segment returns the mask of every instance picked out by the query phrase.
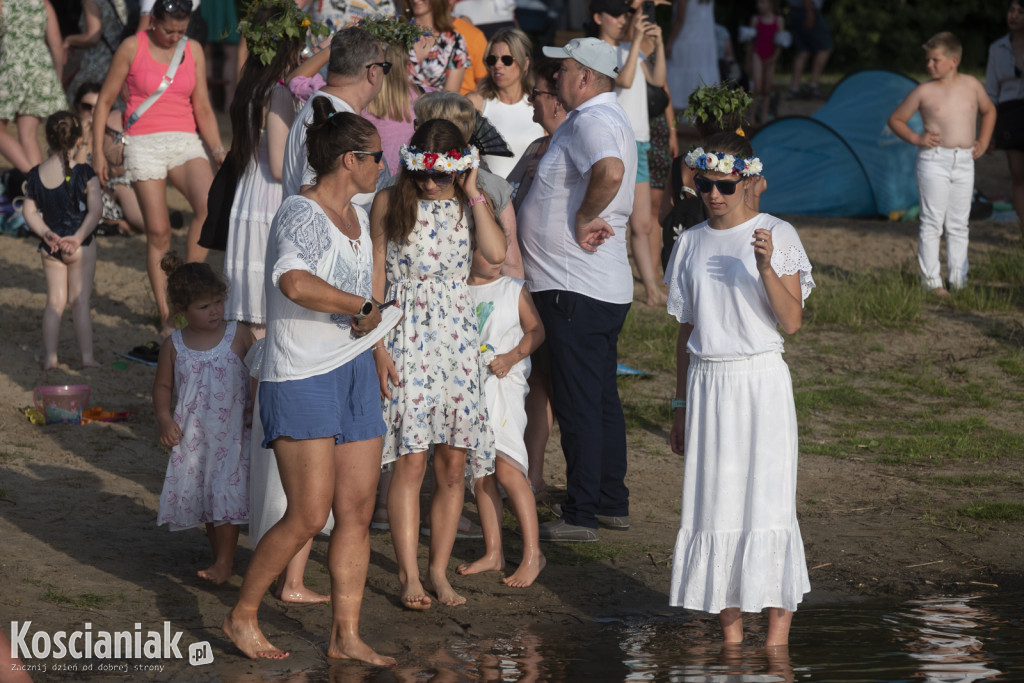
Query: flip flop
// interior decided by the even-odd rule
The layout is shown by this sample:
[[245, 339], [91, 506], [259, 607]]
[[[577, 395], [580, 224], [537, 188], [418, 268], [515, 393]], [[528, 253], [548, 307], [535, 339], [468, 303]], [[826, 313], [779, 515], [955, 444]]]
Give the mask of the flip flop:
[[159, 357], [160, 345], [158, 342], [148, 342], [145, 344], [136, 346], [127, 353], [117, 353], [118, 356], [150, 366], [156, 366]]

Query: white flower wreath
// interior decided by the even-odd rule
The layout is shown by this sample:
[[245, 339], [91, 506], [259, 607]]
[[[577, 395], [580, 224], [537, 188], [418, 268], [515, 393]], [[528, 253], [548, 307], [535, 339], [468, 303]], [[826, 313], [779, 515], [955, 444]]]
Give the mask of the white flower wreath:
[[470, 146], [462, 150], [453, 149], [443, 154], [423, 151], [417, 148], [403, 145], [399, 149], [402, 166], [409, 171], [448, 173], [461, 173], [480, 166], [480, 158], [478, 150], [475, 146]]
[[763, 169], [762, 163], [758, 157], [738, 158], [729, 154], [717, 154], [705, 151], [700, 146], [685, 154], [684, 163], [690, 168], [750, 177], [762, 175]]

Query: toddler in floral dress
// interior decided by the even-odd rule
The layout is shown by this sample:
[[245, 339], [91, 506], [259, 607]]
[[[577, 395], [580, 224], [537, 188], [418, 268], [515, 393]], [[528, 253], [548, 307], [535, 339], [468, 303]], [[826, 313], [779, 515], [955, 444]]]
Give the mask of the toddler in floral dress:
[[[224, 304], [228, 288], [206, 263], [183, 263], [174, 252], [167, 253], [160, 264], [168, 276], [168, 301], [173, 309], [185, 317], [187, 327], [174, 331], [161, 348], [153, 391], [153, 403], [162, 444], [172, 448], [158, 510], [158, 525], [168, 524], [172, 532], [204, 524], [214, 555], [214, 564], [197, 575], [217, 585], [231, 577], [240, 525], [248, 522], [248, 495], [251, 398], [249, 374], [242, 361], [255, 338], [246, 326], [224, 320]], [[172, 393], [177, 393], [177, 402], [172, 415]]]

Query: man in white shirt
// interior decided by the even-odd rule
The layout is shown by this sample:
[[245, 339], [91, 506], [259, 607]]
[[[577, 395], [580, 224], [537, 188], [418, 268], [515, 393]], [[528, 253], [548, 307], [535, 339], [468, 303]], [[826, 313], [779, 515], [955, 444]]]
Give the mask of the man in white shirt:
[[331, 40], [326, 85], [311, 96], [297, 115], [290, 129], [286, 143], [282, 175], [283, 193], [285, 197], [296, 194], [314, 183], [315, 175], [307, 160], [306, 140], [307, 124], [313, 120], [312, 101], [320, 96], [330, 98], [336, 110], [359, 114], [380, 91], [386, 74], [391, 69], [391, 63], [383, 61], [383, 51], [373, 36], [361, 28], [348, 28], [336, 33]]
[[553, 410], [559, 424], [567, 467], [567, 499], [558, 520], [540, 525], [540, 538], [549, 541], [588, 542], [598, 540], [597, 527], [628, 529], [628, 491], [624, 482], [626, 467], [625, 425], [616, 385], [617, 339], [633, 296], [633, 281], [625, 241], [627, 222], [632, 212], [638, 153], [632, 128], [612, 89], [618, 70], [615, 48], [595, 37], [571, 40], [564, 48], [544, 47], [544, 55], [564, 60], [557, 75], [558, 98], [569, 115], [555, 133], [517, 218], [525, 273], [545, 327], [551, 368]]

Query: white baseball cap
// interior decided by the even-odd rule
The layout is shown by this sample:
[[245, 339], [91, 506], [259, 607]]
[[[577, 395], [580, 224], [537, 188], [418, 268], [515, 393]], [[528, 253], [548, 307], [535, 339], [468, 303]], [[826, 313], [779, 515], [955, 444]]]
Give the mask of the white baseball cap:
[[598, 38], [587, 37], [573, 39], [562, 48], [547, 46], [543, 47], [543, 53], [546, 57], [558, 59], [570, 58], [591, 69], [609, 77], [615, 79], [619, 72], [616, 51], [612, 45]]

